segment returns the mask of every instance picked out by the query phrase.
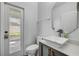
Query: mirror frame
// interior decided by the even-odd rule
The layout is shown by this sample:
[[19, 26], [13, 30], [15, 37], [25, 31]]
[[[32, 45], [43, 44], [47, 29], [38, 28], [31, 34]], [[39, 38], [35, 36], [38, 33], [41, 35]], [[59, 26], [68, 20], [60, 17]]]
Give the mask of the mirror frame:
[[[53, 22], [53, 16], [52, 18], [54, 8], [56, 7], [56, 8], [60, 6], [65, 3], [68, 3], [66, 2], [56, 2], [54, 6], [52, 7], [51, 12], [51, 17], [52, 25], [52, 29], [55, 30]], [[79, 24], [78, 15], [79, 7], [78, 9], [79, 3], [79, 2], [75, 2], [77, 5], [76, 9], [77, 7], [77, 24], [76, 28], [72, 31], [67, 34], [70, 34], [75, 31], [75, 30], [79, 28]], [[58, 5], [58, 3], [59, 3], [59, 4]]]

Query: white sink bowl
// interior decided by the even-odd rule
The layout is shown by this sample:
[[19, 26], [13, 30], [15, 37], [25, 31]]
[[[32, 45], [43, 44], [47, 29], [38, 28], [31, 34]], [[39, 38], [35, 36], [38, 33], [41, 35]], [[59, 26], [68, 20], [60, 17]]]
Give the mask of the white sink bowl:
[[68, 41], [69, 39], [61, 37], [51, 36], [47, 36], [49, 37], [43, 37], [43, 39], [49, 41], [62, 45]]

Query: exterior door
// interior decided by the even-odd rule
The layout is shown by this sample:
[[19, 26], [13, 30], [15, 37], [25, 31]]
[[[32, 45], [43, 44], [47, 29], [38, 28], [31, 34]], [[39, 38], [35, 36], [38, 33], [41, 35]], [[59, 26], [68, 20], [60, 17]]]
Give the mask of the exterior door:
[[4, 3], [4, 15], [5, 19], [4, 17], [5, 22], [4, 29], [5, 29], [4, 32], [4, 55], [10, 55], [14, 56], [19, 55], [23, 55], [23, 8], [17, 7], [17, 6], [6, 3]]

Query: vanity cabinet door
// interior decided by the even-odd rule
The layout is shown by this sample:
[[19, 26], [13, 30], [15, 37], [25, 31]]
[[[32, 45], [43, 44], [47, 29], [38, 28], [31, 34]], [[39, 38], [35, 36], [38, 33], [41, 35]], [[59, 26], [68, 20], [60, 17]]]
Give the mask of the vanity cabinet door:
[[41, 43], [38, 45], [40, 46], [39, 51], [39, 55], [42, 56], [68, 56], [65, 54], [60, 52], [55, 49], [45, 45]]
[[44, 45], [43, 46], [43, 56], [48, 56], [48, 47]]
[[68, 56], [52, 48], [48, 48], [48, 56]]
[[53, 48], [51, 52], [53, 53], [53, 56], [67, 56], [67, 55], [58, 51], [54, 49]]
[[52, 48], [48, 48], [48, 56], [55, 56], [55, 52]]

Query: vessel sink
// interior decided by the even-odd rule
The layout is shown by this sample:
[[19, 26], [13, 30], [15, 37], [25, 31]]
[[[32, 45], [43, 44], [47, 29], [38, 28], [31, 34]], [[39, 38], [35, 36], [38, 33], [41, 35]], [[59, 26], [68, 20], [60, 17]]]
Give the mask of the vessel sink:
[[46, 36], [48, 37], [43, 37], [43, 39], [49, 41], [62, 45], [68, 41], [69, 39], [62, 37], [50, 36]]

